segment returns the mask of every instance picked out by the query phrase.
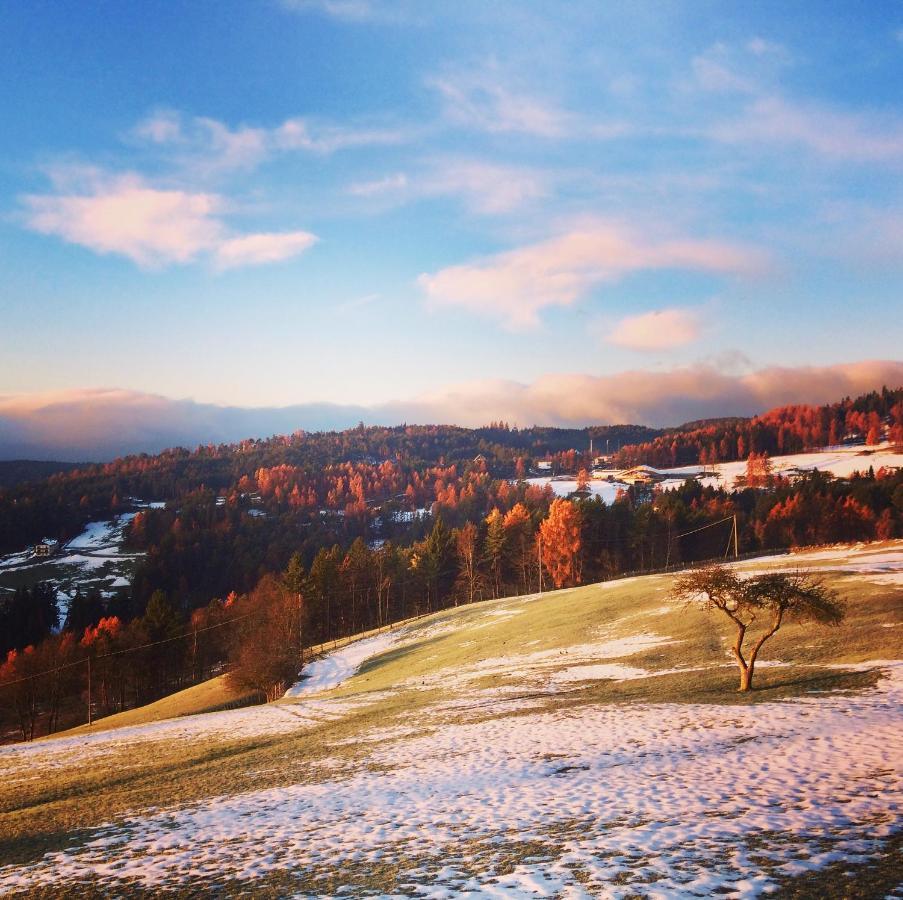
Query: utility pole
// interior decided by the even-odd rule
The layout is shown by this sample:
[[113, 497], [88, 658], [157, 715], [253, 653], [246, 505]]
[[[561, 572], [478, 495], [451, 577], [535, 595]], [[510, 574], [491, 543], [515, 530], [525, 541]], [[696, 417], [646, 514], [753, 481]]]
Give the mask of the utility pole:
[[303, 600], [301, 591], [299, 590], [297, 595], [298, 603], [298, 617], [299, 639], [300, 663], [301, 668], [303, 669], [304, 663], [304, 633], [303, 610]]
[[87, 658], [87, 723], [89, 727], [92, 725], [92, 684], [91, 661], [90, 653]]
[[737, 517], [736, 512], [733, 516], [733, 533], [734, 551], [735, 559], [738, 559], [739, 554], [738, 551], [738, 532]]

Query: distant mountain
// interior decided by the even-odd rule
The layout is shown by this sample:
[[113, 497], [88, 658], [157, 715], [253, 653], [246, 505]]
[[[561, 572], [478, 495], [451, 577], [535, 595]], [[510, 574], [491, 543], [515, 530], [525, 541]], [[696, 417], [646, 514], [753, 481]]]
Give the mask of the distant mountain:
[[72, 471], [86, 464], [82, 463], [20, 459], [18, 460], [0, 460], [0, 488], [9, 488], [26, 483], [43, 480], [55, 474]]

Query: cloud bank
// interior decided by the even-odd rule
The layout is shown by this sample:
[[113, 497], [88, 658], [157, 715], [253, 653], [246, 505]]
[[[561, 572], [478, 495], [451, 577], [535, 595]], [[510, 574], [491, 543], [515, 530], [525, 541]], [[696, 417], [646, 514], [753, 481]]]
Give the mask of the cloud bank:
[[444, 423], [477, 426], [501, 419], [523, 427], [538, 424], [579, 427], [590, 424], [634, 423], [655, 426], [677, 425], [693, 419], [732, 415], [753, 415], [778, 405], [793, 403], [825, 403], [883, 386], [903, 386], [903, 361], [872, 360], [824, 367], [771, 367], [744, 374], [727, 374], [711, 365], [698, 365], [665, 372], [631, 371], [605, 376], [578, 374], [546, 375], [529, 384], [500, 380], [473, 381], [403, 401], [370, 407], [315, 403], [276, 408], [229, 407], [124, 390], [80, 390], [49, 394], [0, 396], [0, 457], [72, 460], [106, 460], [125, 453], [156, 452], [167, 447], [232, 441], [295, 431], [341, 429], [357, 424]]

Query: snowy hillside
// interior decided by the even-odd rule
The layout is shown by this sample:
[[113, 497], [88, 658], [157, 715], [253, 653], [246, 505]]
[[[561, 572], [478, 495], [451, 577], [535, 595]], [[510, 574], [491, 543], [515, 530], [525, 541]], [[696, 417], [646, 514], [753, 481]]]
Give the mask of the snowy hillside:
[[[801, 473], [816, 470], [841, 478], [848, 478], [855, 472], [865, 473], [871, 467], [875, 472], [882, 468], [903, 468], [903, 451], [889, 444], [872, 447], [858, 445], [830, 447], [811, 452], [771, 457], [772, 474], [792, 478]], [[663, 490], [678, 487], [688, 478], [698, 479], [702, 485], [733, 490], [746, 474], [747, 464], [745, 460], [705, 466], [695, 465], [671, 468], [643, 467], [663, 479], [659, 483]], [[589, 484], [590, 493], [601, 497], [604, 503], [612, 503], [620, 490], [627, 490], [628, 484], [622, 479], [628, 470], [612, 470], [592, 479]], [[572, 478], [533, 477], [528, 482], [541, 486], [549, 483], [556, 495], [567, 497], [577, 489], [577, 481]]]
[[903, 631], [903, 540], [780, 556], [739, 564], [745, 573], [791, 567], [821, 572], [847, 600], [849, 620], [838, 629], [782, 628], [765, 654], [760, 691], [747, 701], [736, 696], [727, 632], [716, 619], [668, 602], [669, 576], [651, 576], [462, 607], [344, 647], [308, 666], [302, 679], [281, 703], [0, 749], [6, 864], [0, 864], [0, 891], [75, 893], [84, 882], [103, 889], [309, 895], [646, 897], [749, 896], [792, 888], [865, 861], [877, 866], [903, 820], [903, 664], [898, 657]]
[[[69, 601], [77, 589], [84, 594], [95, 588], [105, 597], [112, 596], [118, 589], [130, 586], [136, 564], [144, 554], [127, 552], [122, 549], [124, 528], [135, 516], [137, 512], [127, 512], [109, 519], [89, 522], [82, 533], [60, 547], [55, 555], [48, 557], [37, 557], [30, 549], [0, 557], [0, 595], [11, 593], [20, 585], [30, 585], [43, 581], [53, 584], [57, 591], [57, 602], [61, 625], [65, 620]], [[141, 504], [156, 507], [162, 503]]]

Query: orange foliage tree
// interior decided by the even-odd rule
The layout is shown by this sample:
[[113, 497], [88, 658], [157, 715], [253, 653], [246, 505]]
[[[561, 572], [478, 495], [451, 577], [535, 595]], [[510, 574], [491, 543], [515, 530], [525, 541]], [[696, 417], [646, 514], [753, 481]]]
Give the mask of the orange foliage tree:
[[547, 518], [540, 523], [541, 556], [543, 565], [550, 575], [556, 588], [579, 583], [580, 579], [581, 523], [581, 515], [576, 505], [567, 500], [559, 498], [552, 502]]

